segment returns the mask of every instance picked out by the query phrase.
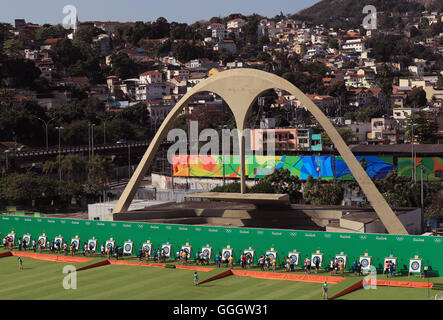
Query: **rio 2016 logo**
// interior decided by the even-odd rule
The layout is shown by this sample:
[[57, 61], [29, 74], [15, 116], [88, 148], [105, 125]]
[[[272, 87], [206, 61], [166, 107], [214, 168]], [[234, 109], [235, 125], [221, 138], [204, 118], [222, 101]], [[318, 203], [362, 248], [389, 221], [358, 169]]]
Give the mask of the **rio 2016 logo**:
[[71, 5], [65, 5], [62, 11], [65, 16], [64, 17], [62, 23], [63, 28], [67, 29], [73, 29], [75, 30], [77, 26], [77, 10], [75, 6]]

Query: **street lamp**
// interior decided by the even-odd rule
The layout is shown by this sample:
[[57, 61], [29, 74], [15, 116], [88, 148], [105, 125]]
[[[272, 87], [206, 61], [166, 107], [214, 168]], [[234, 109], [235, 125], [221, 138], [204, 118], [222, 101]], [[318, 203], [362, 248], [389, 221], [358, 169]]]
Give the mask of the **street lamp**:
[[88, 123], [88, 152], [89, 158], [93, 157], [94, 155], [94, 139], [93, 128], [95, 125], [96, 124]]
[[59, 173], [59, 180], [61, 180], [61, 138], [60, 131], [65, 128], [61, 127], [56, 127], [56, 128], [58, 131], [58, 138], [59, 142], [58, 147], [58, 151]]
[[49, 147], [48, 140], [48, 127], [51, 121], [52, 121], [56, 118], [53, 118], [48, 121], [46, 121], [36, 116], [30, 115], [34, 118], [39, 120], [43, 122], [45, 128], [46, 142], [46, 149], [50, 148]]

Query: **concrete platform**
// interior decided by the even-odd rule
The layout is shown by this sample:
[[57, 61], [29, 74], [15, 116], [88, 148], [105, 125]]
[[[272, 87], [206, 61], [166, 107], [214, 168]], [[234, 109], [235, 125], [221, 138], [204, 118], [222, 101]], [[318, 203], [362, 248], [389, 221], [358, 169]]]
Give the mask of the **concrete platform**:
[[285, 194], [264, 194], [248, 193], [244, 194], [238, 193], [225, 193], [210, 192], [206, 193], [197, 193], [193, 194], [185, 195], [185, 198], [190, 199], [203, 199], [223, 201], [229, 202], [244, 203], [249, 203], [257, 205], [289, 205], [289, 195]]

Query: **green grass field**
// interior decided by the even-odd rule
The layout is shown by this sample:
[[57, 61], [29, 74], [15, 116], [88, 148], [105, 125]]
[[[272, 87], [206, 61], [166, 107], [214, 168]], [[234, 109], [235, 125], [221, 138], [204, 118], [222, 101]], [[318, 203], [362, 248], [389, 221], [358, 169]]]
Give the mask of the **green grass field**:
[[[62, 285], [65, 275], [61, 272], [68, 263], [44, 261], [25, 257], [23, 261], [24, 270], [19, 270], [16, 256], [0, 258], [0, 299], [17, 300], [39, 299], [48, 300], [94, 300], [98, 299], [135, 300], [311, 300], [321, 300], [321, 284], [278, 280], [267, 280], [236, 276], [230, 276], [204, 284], [198, 287], [193, 286], [193, 271], [177, 269], [138, 266], [108, 265], [77, 272], [77, 290], [65, 290]], [[351, 300], [428, 299], [428, 294], [433, 297], [440, 292], [433, 290], [405, 288], [377, 287], [376, 291], [361, 289], [341, 297], [340, 299]], [[362, 278], [353, 275], [347, 274], [347, 279], [338, 284], [329, 284], [329, 298]], [[200, 282], [226, 270], [222, 268], [207, 272], [199, 272]], [[398, 277], [393, 280], [409, 281], [428, 281], [417, 277]], [[91, 262], [71, 264], [78, 268], [104, 259], [96, 257]], [[434, 282], [443, 282], [443, 278], [430, 278]], [[124, 259], [138, 261], [134, 257]], [[378, 275], [380, 279], [385, 279], [382, 275]], [[320, 273], [326, 276], [330, 273]]]

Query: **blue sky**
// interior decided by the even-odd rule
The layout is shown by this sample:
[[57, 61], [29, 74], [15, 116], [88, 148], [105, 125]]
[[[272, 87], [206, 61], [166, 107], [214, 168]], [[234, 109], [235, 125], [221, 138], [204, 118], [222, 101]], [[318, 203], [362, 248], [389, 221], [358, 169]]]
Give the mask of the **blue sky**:
[[280, 13], [295, 13], [320, 1], [318, 0], [219, 0], [154, 0], [37, 0], [18, 0], [4, 1], [0, 5], [0, 22], [6, 22], [13, 23], [15, 18], [22, 18], [29, 22], [41, 24], [47, 23], [56, 24], [61, 23], [64, 17], [62, 10], [65, 5], [75, 5], [80, 21], [94, 20], [105, 21], [152, 21], [161, 16], [165, 17], [170, 22], [174, 21], [192, 23], [198, 20], [208, 19], [214, 16], [225, 16], [231, 13], [241, 13], [247, 15], [253, 13], [257, 13], [265, 16], [272, 17]]

